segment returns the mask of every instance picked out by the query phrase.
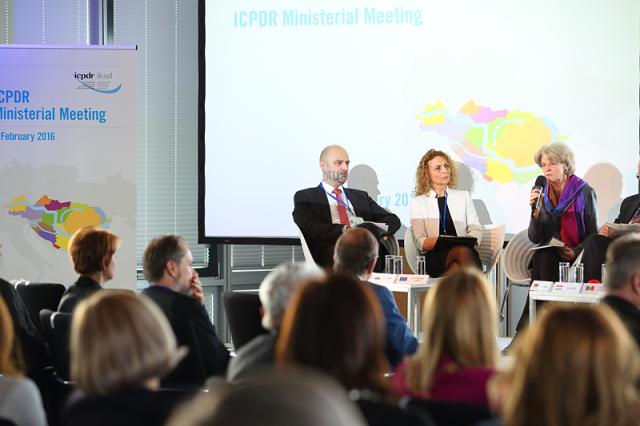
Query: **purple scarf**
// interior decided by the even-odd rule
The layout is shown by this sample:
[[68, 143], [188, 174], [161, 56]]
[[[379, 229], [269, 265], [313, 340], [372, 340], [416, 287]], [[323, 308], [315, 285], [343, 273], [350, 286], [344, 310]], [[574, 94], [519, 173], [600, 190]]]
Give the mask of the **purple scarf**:
[[585, 200], [582, 191], [587, 182], [574, 175], [568, 177], [566, 184], [562, 191], [559, 199], [557, 205], [553, 207], [549, 198], [549, 182], [547, 186], [544, 197], [544, 202], [545, 210], [553, 216], [560, 217], [560, 238], [568, 247], [572, 248], [580, 244], [583, 240], [586, 232], [584, 220]]

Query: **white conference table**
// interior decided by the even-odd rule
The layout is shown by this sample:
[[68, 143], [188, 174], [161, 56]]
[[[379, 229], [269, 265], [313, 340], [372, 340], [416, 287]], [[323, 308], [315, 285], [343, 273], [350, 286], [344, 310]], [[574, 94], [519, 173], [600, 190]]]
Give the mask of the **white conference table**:
[[[529, 291], [529, 323], [531, 324], [536, 320], [537, 310], [537, 301], [549, 301], [575, 303], [582, 303], [597, 304], [604, 296], [604, 292], [588, 293], [578, 293], [572, 294], [556, 292], [555, 286], [556, 286], [562, 283], [554, 283], [552, 288], [547, 291]], [[588, 284], [582, 284], [583, 287]]]
[[407, 293], [407, 322], [410, 330], [417, 336], [419, 335], [421, 313], [422, 307], [420, 303], [420, 298], [421, 294], [428, 292], [440, 279], [425, 276], [406, 274], [393, 274], [373, 273], [369, 279], [369, 282], [383, 286], [393, 292]]

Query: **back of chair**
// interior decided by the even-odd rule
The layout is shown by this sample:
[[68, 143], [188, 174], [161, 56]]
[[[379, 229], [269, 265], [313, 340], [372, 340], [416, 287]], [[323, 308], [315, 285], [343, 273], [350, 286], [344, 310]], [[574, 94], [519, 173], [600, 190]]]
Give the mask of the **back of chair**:
[[70, 361], [69, 340], [71, 326], [72, 314], [58, 312], [48, 309], [42, 309], [39, 314], [39, 321], [45, 337], [49, 345], [55, 370], [61, 379], [67, 381], [69, 380], [69, 365]]
[[233, 342], [236, 351], [245, 344], [258, 335], [268, 333], [268, 331], [262, 326], [260, 312], [261, 304], [258, 295], [254, 294], [235, 292], [225, 292], [223, 295], [223, 301], [230, 332]]
[[299, 234], [300, 242], [304, 257], [306, 262], [315, 263], [315, 260], [314, 260], [307, 243], [305, 238], [302, 232], [300, 230]]
[[49, 309], [56, 312], [59, 303], [66, 288], [62, 284], [54, 283], [30, 283], [28, 284], [19, 284], [16, 288], [35, 323], [39, 325], [39, 314], [42, 309]]
[[420, 399], [412, 399], [408, 402], [407, 407], [414, 410], [428, 413], [438, 426], [442, 425], [451, 426], [465, 426], [474, 425], [484, 420], [488, 420], [494, 418], [487, 406], [486, 407], [460, 403], [444, 402]]
[[416, 274], [417, 266], [417, 261], [416, 257], [420, 255], [414, 235], [412, 228], [408, 227], [406, 230], [404, 237], [404, 242], [405, 256], [408, 264], [412, 272]]
[[489, 273], [495, 266], [500, 256], [504, 242], [506, 226], [503, 224], [499, 225], [488, 225], [483, 227], [481, 241], [478, 247], [478, 253], [486, 273]]
[[511, 238], [505, 249], [503, 264], [504, 271], [510, 281], [517, 283], [528, 283], [531, 277], [529, 269], [529, 264], [533, 256], [533, 251], [529, 250], [536, 245], [528, 239], [528, 230], [524, 229]]

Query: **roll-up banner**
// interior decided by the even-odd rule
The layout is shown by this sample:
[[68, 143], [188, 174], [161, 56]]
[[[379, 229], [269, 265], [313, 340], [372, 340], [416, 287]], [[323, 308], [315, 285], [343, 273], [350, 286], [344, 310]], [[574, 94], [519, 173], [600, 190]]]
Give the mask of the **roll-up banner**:
[[135, 175], [136, 125], [136, 47], [25, 45], [0, 45], [0, 243], [0, 277], [7, 279], [23, 279], [33, 282], [56, 282], [68, 285], [77, 279], [68, 255], [69, 238], [82, 226], [98, 226], [110, 230], [123, 240], [118, 252], [115, 277], [109, 286], [134, 289], [136, 280], [135, 238], [136, 198]]

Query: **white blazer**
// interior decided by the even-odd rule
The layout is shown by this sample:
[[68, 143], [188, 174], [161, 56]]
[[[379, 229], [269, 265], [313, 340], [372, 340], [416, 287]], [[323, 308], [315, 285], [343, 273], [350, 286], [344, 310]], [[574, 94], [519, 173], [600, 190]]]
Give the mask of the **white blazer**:
[[[431, 190], [428, 193], [412, 198], [410, 202], [410, 206], [411, 224], [418, 247], [421, 249], [426, 238], [435, 237], [439, 236], [440, 214], [435, 191]], [[469, 192], [467, 191], [451, 189], [447, 188], [447, 208], [451, 215], [457, 235], [460, 236], [471, 236], [477, 238], [479, 246], [481, 240], [482, 230], [474, 205]]]

